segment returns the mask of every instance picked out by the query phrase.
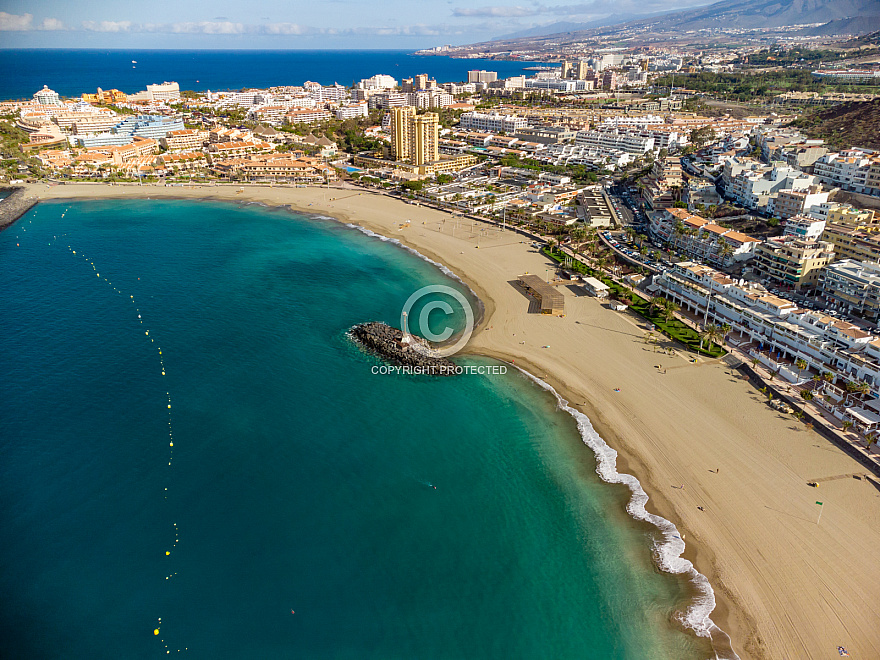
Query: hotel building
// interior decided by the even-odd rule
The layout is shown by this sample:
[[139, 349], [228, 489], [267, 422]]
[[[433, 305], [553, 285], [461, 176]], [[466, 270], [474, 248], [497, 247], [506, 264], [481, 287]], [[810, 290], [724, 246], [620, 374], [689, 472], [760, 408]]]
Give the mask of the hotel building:
[[868, 261], [875, 262], [880, 261], [880, 227], [876, 226], [870, 228], [854, 227], [838, 224], [828, 224], [822, 236], [822, 240], [832, 243], [838, 259], [852, 259], [858, 261]]
[[118, 146], [130, 144], [136, 136], [158, 140], [166, 136], [168, 132], [184, 130], [182, 118], [178, 117], [166, 117], [159, 115], [141, 115], [127, 118], [115, 125], [109, 132], [80, 136], [71, 136], [70, 141], [75, 146], [85, 147]]
[[515, 115], [505, 115], [494, 113], [466, 112], [461, 115], [460, 124], [460, 129], [492, 133], [514, 133], [524, 128], [528, 127], [528, 121], [524, 118], [519, 117]]
[[832, 244], [822, 241], [811, 241], [799, 239], [792, 236], [784, 236], [769, 239], [755, 248], [755, 256], [750, 265], [754, 272], [780, 285], [794, 288], [798, 290], [806, 288], [815, 288], [819, 282], [821, 270], [835, 258]]
[[738, 283], [712, 268], [683, 261], [655, 278], [649, 288], [669, 298], [697, 317], [712, 323], [732, 326], [726, 341], [739, 347], [790, 382], [801, 382], [810, 376], [807, 370], [801, 371], [794, 364], [802, 358], [809, 369], [819, 373], [829, 372], [844, 380], [860, 380], [868, 383], [875, 396], [880, 390], [880, 340], [854, 325], [819, 311], [799, 309], [794, 303], [769, 294], [764, 288], [753, 283]]
[[880, 318], [880, 264], [876, 263], [855, 261], [850, 259], [844, 259], [828, 266], [822, 274], [820, 280], [822, 291], [834, 307], [875, 322]]
[[738, 261], [743, 261], [752, 257], [756, 246], [760, 243], [758, 239], [717, 225], [706, 219], [679, 208], [671, 208], [649, 213], [650, 224], [649, 229], [651, 237], [662, 241], [677, 251], [690, 257], [702, 260], [722, 268], [728, 267]]
[[406, 107], [392, 109], [391, 132], [391, 156], [393, 160], [406, 162], [421, 167], [427, 163], [439, 160], [439, 116], [434, 113], [425, 113], [418, 116], [414, 107]]
[[185, 130], [171, 131], [164, 137], [160, 139], [160, 144], [169, 151], [176, 152], [182, 152], [198, 150], [202, 147], [205, 140], [203, 135], [200, 131], [193, 129], [183, 129]]

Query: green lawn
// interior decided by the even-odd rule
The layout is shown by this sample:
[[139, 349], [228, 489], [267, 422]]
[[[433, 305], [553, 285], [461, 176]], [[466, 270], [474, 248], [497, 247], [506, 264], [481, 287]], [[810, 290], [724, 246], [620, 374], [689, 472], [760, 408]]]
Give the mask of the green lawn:
[[[651, 302], [638, 295], [596, 270], [578, 261], [574, 261], [569, 268], [583, 274], [595, 277], [610, 287], [616, 298], [628, 304], [631, 310], [652, 323], [659, 332], [685, 345], [688, 349], [705, 356], [716, 358], [726, 354], [726, 350], [714, 343], [704, 348], [700, 347], [701, 340], [699, 334], [681, 321], [674, 318], [666, 321], [658, 310], [649, 311]], [[560, 263], [564, 262], [564, 255], [551, 251], [547, 248], [543, 248], [542, 252], [547, 256]]]

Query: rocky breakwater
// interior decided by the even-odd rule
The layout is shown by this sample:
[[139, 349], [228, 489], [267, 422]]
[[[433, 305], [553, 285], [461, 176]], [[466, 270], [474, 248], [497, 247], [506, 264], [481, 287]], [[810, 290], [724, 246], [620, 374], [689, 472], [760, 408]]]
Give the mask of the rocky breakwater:
[[411, 335], [405, 336], [401, 330], [380, 322], [370, 322], [354, 326], [350, 331], [353, 338], [362, 345], [378, 354], [382, 357], [401, 366], [401, 373], [443, 376], [451, 376], [458, 373], [458, 366], [450, 360], [432, 354], [433, 350], [425, 339]]
[[[11, 194], [4, 199], [0, 200], [0, 231], [10, 226], [36, 204], [38, 200], [30, 197], [26, 193], [25, 188], [13, 188]], [[7, 188], [3, 192], [7, 192], [11, 189]]]

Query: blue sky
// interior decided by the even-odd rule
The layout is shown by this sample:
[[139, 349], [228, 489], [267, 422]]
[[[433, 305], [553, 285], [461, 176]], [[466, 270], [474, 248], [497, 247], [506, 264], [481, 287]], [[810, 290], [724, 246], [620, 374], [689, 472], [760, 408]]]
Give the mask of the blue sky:
[[546, 4], [529, 0], [509, 2], [502, 0], [217, 0], [196, 3], [185, 0], [125, 0], [81, 2], [66, 0], [0, 0], [0, 47], [189, 48], [417, 48], [482, 41], [525, 28], [562, 21], [586, 22], [612, 15], [643, 13], [706, 4], [708, 0], [597, 0], [573, 3]]

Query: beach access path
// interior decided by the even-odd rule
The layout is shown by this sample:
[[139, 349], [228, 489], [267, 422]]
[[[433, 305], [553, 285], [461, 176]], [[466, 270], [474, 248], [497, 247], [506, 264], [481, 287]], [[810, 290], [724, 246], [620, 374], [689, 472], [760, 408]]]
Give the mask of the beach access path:
[[[649, 328], [633, 314], [614, 312], [596, 299], [580, 296], [564, 285], [565, 317], [528, 313], [529, 301], [515, 284], [516, 277], [528, 271], [548, 279], [556, 266], [531, 246], [528, 237], [485, 225], [355, 188], [299, 188], [236, 186], [170, 187], [78, 184], [30, 187], [31, 193], [44, 199], [161, 197], [224, 200], [282, 205], [355, 223], [398, 240], [446, 266], [464, 279], [484, 301], [487, 314], [466, 350], [510, 361], [548, 382], [576, 407], [586, 413], [604, 439], [619, 452], [619, 469], [636, 475], [651, 498], [647, 509], [674, 522], [687, 538], [685, 555], [712, 583], [719, 603], [711, 618], [732, 637], [734, 650], [743, 658], [830, 658], [841, 644], [856, 658], [880, 658], [880, 628], [877, 624], [880, 576], [880, 491], [868, 481], [851, 478], [826, 479], [817, 490], [806, 483], [816, 479], [865, 472], [857, 462], [806, 425], [771, 409], [754, 386], [720, 361], [692, 361], [680, 348], [671, 356], [645, 341]], [[584, 448], [583, 470], [595, 469], [591, 453]], [[825, 503], [820, 525], [818, 500]]]

